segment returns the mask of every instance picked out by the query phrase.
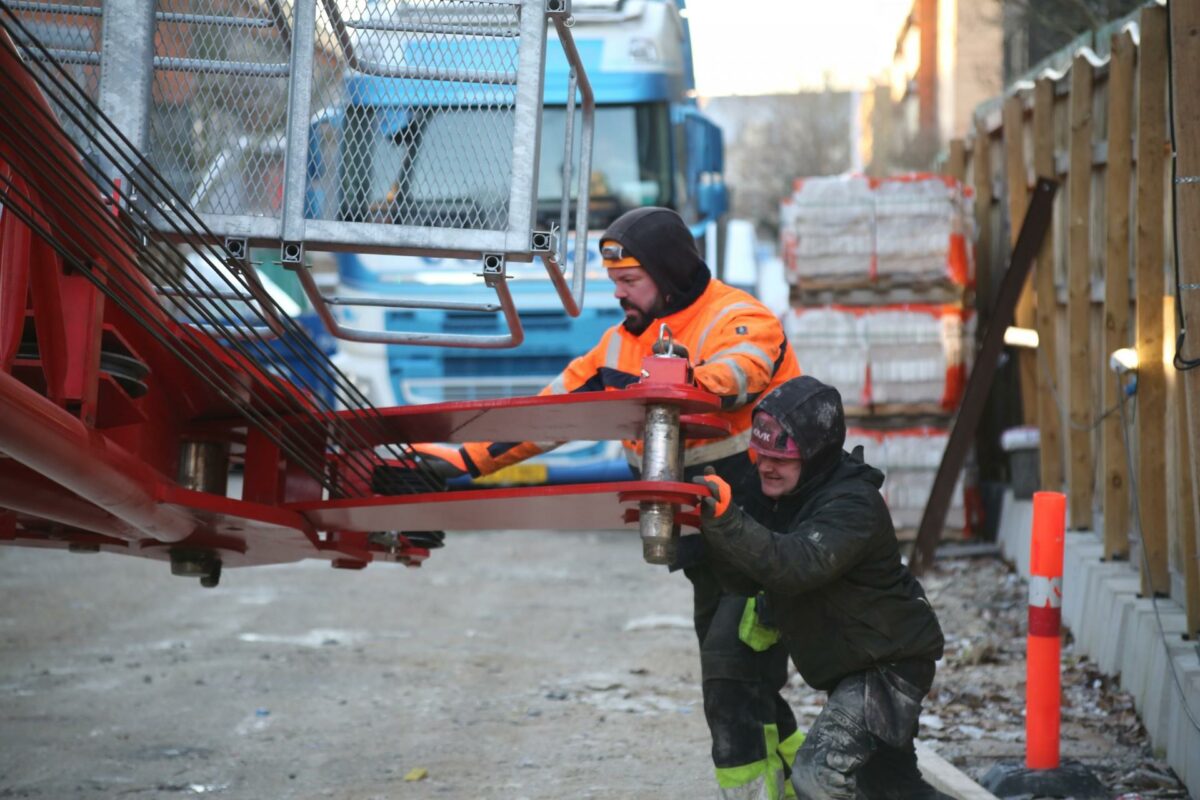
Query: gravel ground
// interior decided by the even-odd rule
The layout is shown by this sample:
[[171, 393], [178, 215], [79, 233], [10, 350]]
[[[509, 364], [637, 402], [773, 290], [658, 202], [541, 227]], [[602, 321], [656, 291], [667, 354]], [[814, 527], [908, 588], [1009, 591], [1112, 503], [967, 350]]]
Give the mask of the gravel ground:
[[[457, 535], [420, 570], [375, 564], [362, 572], [339, 572], [317, 563], [227, 571], [216, 590], [169, 575], [165, 563], [0, 547], [0, 798], [172, 798], [202, 794], [231, 798], [697, 798], [713, 796], [687, 580], [641, 563], [637, 538], [621, 534], [506, 533]], [[923, 720], [922, 738], [976, 779], [996, 762], [1021, 758], [1024, 587], [998, 560], [944, 561], [925, 582], [951, 642]], [[1091, 765], [1115, 796], [1136, 791], [1144, 798], [1187, 796], [1164, 764], [1152, 756], [1129, 699], [1066, 648], [1063, 755]], [[787, 690], [803, 725], [815, 718], [823, 698], [794, 678]]]

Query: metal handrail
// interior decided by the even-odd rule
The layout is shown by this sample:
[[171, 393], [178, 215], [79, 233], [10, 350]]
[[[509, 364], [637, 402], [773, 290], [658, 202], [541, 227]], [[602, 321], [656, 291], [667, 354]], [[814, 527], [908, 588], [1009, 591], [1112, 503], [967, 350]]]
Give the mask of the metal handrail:
[[[524, 340], [524, 331], [507, 283], [503, 255], [484, 255], [483, 277], [486, 285], [496, 292], [499, 305], [395, 299], [370, 298], [365, 300], [323, 296], [309, 268], [301, 266], [295, 270], [302, 287], [326, 329], [337, 338], [355, 342], [394, 345], [428, 345], [465, 348], [502, 349], [519, 346]], [[455, 334], [424, 332], [375, 331], [345, 326], [338, 322], [329, 307], [334, 303], [344, 305], [357, 305], [390, 308], [418, 308], [502, 312], [508, 327], [507, 334]]]
[[[574, 318], [580, 315], [583, 303], [586, 275], [589, 188], [594, 130], [594, 95], [575, 44], [567, 20], [560, 15], [551, 15], [570, 68], [565, 127], [565, 150], [562, 179], [563, 193], [557, 244], [552, 244], [550, 252], [541, 255], [544, 266], [566, 312]], [[573, 271], [569, 283], [565, 275], [565, 268], [570, 197], [569, 193], [574, 126], [575, 96], [577, 89], [582, 97], [582, 130], [575, 227], [576, 236]]]
[[348, 30], [352, 25], [347, 25], [343, 18], [335, 0], [320, 0], [331, 22], [340, 48], [348, 66], [354, 70], [363, 74], [381, 77], [494, 84], [515, 84], [517, 77], [516, 72], [512, 70], [439, 69], [420, 67], [390, 67], [358, 58]]

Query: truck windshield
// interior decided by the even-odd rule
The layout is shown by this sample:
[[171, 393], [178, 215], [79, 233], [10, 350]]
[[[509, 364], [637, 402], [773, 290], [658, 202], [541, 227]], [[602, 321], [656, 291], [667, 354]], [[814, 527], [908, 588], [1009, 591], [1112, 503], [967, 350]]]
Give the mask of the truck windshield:
[[[343, 219], [396, 224], [448, 226], [467, 228], [503, 227], [508, 201], [512, 142], [505, 126], [497, 123], [497, 112], [466, 108], [428, 113], [418, 110], [408, 114], [375, 107], [357, 107], [348, 112], [343, 157]], [[627, 209], [645, 205], [672, 205], [672, 172], [670, 164], [669, 117], [665, 103], [597, 107], [590, 181], [589, 229], [604, 228]], [[562, 106], [544, 109], [538, 187], [538, 225], [546, 227], [560, 218], [566, 111]], [[573, 151], [578, 159], [581, 126], [577, 118]], [[496, 135], [480, 137], [477, 132], [489, 126]], [[571, 178], [571, 198], [576, 196], [577, 176]]]
[[[640, 104], [613, 106], [597, 106], [590, 179], [589, 229], [604, 229], [625, 210], [645, 205], [672, 205], [672, 171], [670, 166], [669, 119], [666, 104]], [[544, 111], [538, 186], [538, 224], [543, 227], [558, 221], [563, 190], [562, 181], [566, 111], [564, 107], [546, 107]], [[581, 124], [577, 112], [573, 151], [577, 159], [580, 148]], [[578, 176], [571, 176], [570, 195], [573, 201], [577, 197]]]

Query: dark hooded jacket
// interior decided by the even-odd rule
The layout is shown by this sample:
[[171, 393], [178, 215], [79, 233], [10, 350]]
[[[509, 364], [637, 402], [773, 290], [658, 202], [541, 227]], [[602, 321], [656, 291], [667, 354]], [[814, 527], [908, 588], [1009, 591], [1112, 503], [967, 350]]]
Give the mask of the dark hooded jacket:
[[787, 382], [763, 398], [755, 413], [769, 412], [799, 445], [803, 466], [800, 482], [792, 492], [776, 500], [763, 495], [760, 486], [746, 486], [741, 507], [733, 506], [722, 516], [703, 520], [702, 532], [711, 558], [726, 590], [744, 594], [765, 591], [772, 624], [777, 627], [801, 676], [812, 687], [829, 691], [846, 675], [884, 664], [941, 658], [944, 642], [940, 626], [920, 584], [902, 564], [891, 516], [881, 495], [882, 473], [864, 462], [859, 448], [852, 454], [844, 452], [845, 426], [841, 400], [836, 390], [807, 375]]

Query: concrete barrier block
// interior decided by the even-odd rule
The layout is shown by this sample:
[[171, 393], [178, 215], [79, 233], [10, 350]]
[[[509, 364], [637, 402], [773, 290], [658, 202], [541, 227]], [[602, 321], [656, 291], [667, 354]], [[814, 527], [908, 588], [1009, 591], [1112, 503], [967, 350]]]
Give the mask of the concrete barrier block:
[[1121, 656], [1131, 638], [1131, 624], [1132, 610], [1138, 602], [1144, 602], [1148, 607], [1151, 601], [1138, 599], [1137, 594], [1140, 589], [1140, 579], [1135, 575], [1128, 574], [1109, 578], [1104, 588], [1110, 602], [1102, 613], [1108, 615], [1113, 621], [1109, 634], [1101, 640], [1094, 655], [1098, 668], [1107, 675], [1119, 675], [1121, 668]]
[[[1175, 655], [1174, 663], [1184, 695], [1182, 701], [1178, 697], [1167, 709], [1167, 748], [1168, 758], [1180, 778], [1189, 788], [1193, 796], [1200, 796], [1200, 731], [1186, 713], [1190, 707], [1192, 716], [1200, 720], [1200, 658], [1194, 641], [1189, 643], [1190, 647]], [[1167, 678], [1173, 685], [1175, 679]]]
[[1079, 633], [1078, 637], [1080, 650], [1095, 661], [1102, 642], [1113, 635], [1118, 620], [1113, 613], [1115, 597], [1108, 585], [1109, 580], [1121, 578], [1127, 575], [1127, 565], [1122, 562], [1094, 562], [1086, 573], [1083, 606], [1078, 610], [1079, 622]]
[[1155, 648], [1150, 659], [1150, 675], [1159, 676], [1158, 680], [1147, 688], [1146, 714], [1143, 715], [1143, 722], [1152, 740], [1160, 746], [1169, 750], [1170, 732], [1171, 728], [1170, 715], [1172, 708], [1177, 708], [1183, 699], [1170, 671], [1172, 662], [1189, 652], [1194, 651], [1194, 643], [1185, 641], [1179, 635], [1168, 633], [1165, 642]]
[[1138, 602], [1130, 611], [1128, 635], [1122, 655], [1120, 672], [1122, 687], [1133, 696], [1136, 707], [1140, 710], [1144, 707], [1141, 696], [1142, 686], [1148, 653], [1142, 649], [1149, 646], [1150, 638], [1143, 635], [1148, 623], [1153, 624], [1154, 610], [1151, 601], [1147, 599], [1144, 603]]
[[[1186, 619], [1176, 605], [1169, 600], [1159, 599], [1157, 603], [1157, 614], [1152, 604], [1149, 613], [1136, 614], [1136, 631], [1130, 661], [1129, 684], [1122, 680], [1122, 685], [1133, 695], [1145, 726], [1153, 739], [1159, 720], [1165, 686], [1171, 679], [1166, 670], [1167, 642], [1173, 634], [1177, 640], [1186, 627]], [[1159, 737], [1158, 746], [1166, 746]], [[1160, 632], [1159, 617], [1163, 624]]]

